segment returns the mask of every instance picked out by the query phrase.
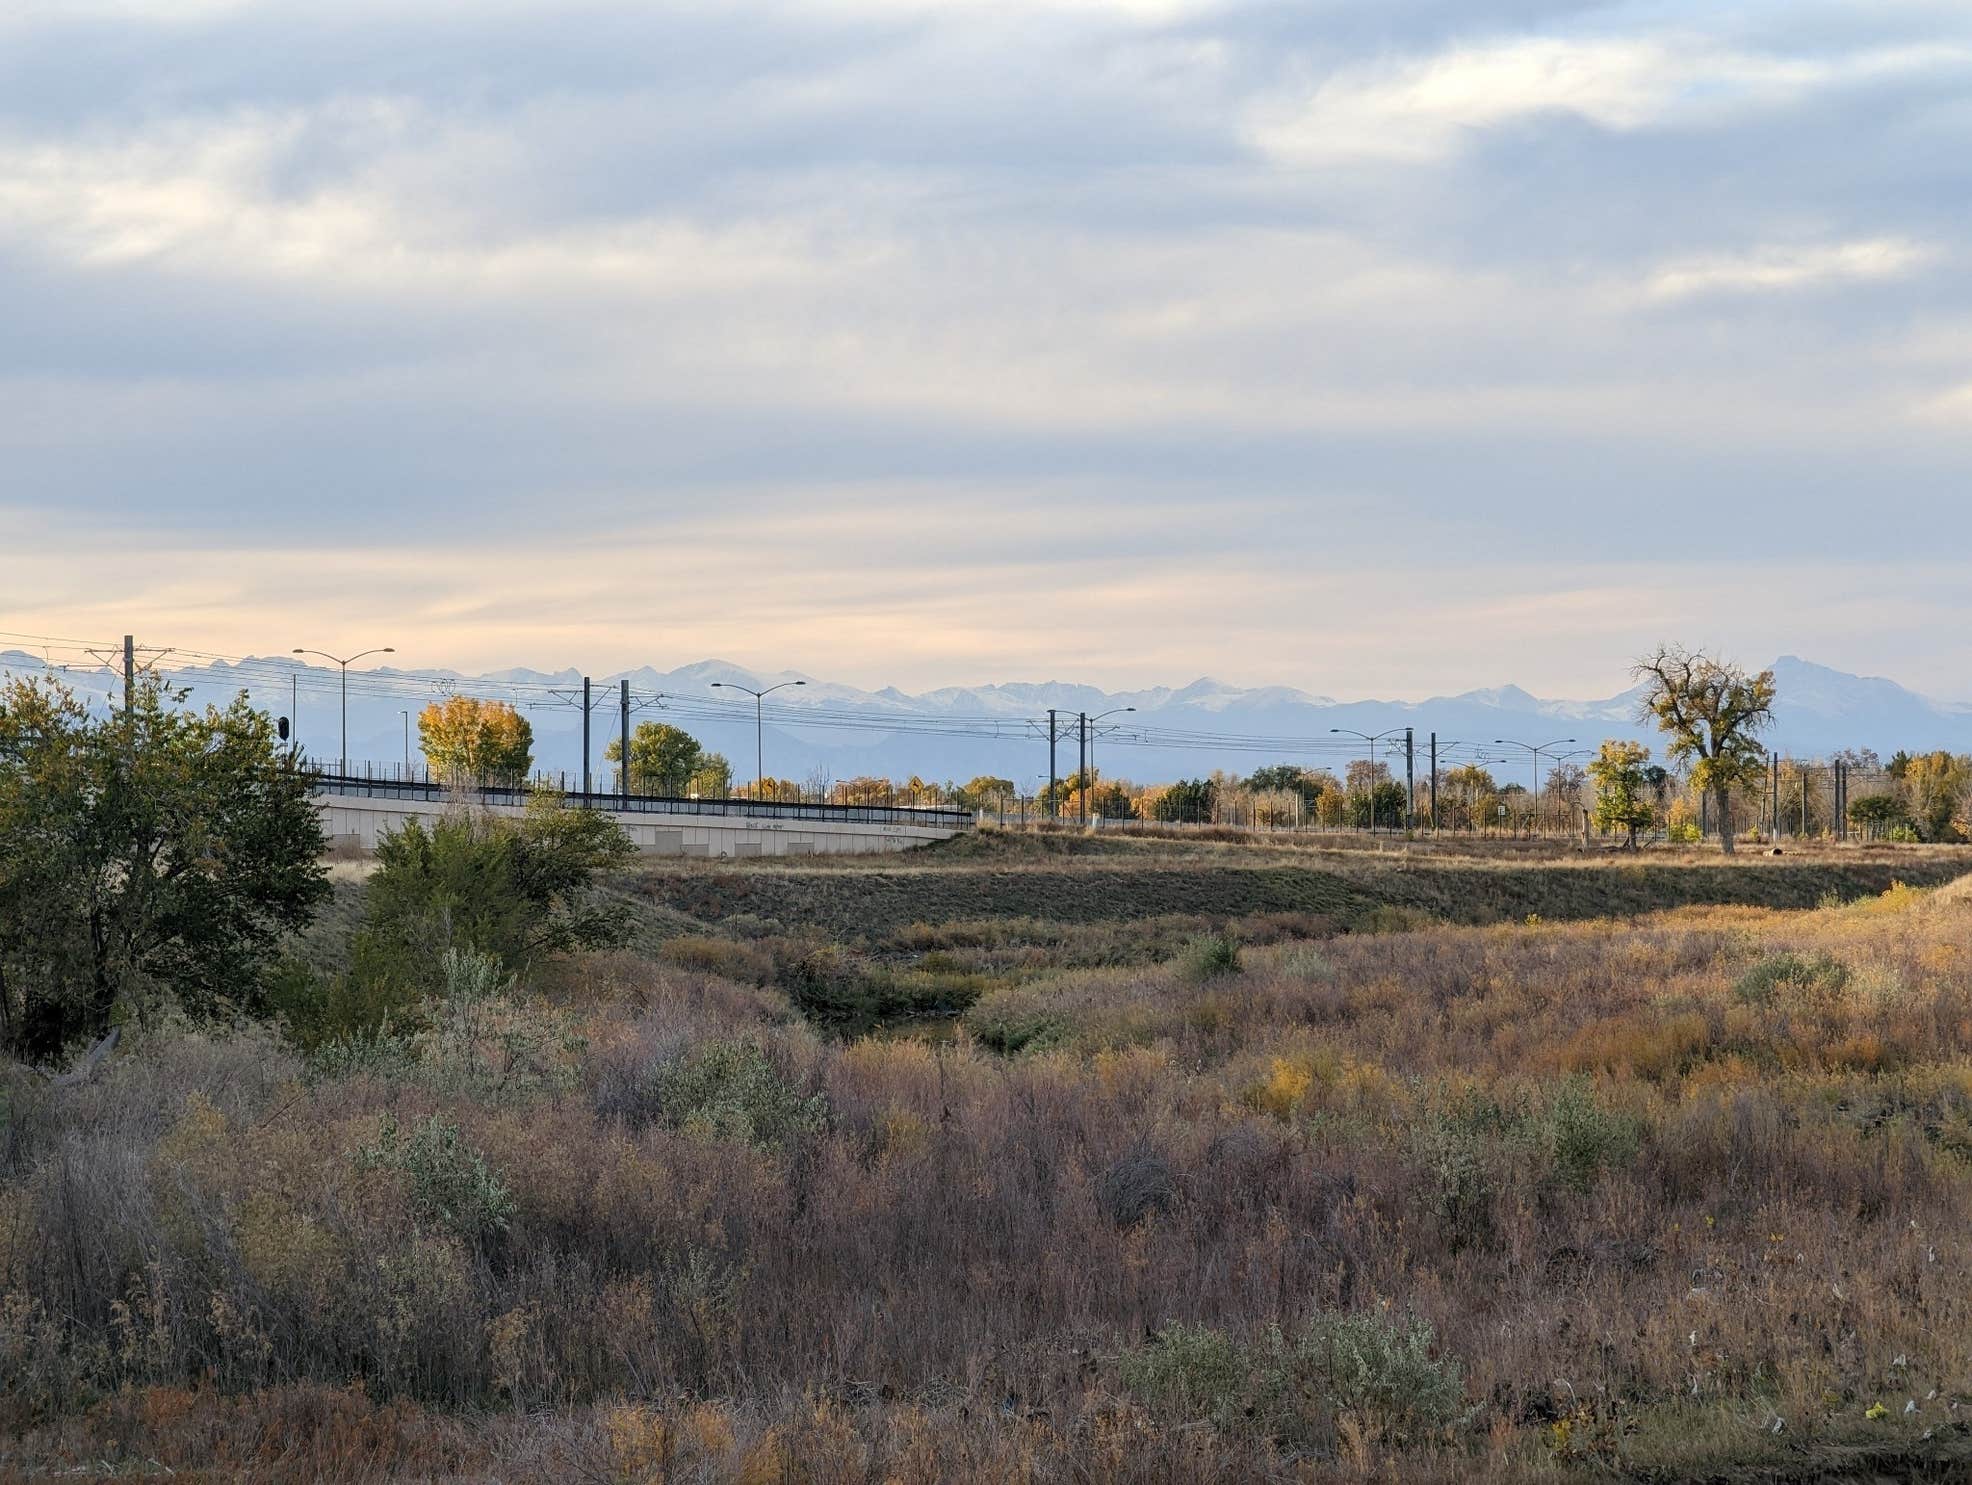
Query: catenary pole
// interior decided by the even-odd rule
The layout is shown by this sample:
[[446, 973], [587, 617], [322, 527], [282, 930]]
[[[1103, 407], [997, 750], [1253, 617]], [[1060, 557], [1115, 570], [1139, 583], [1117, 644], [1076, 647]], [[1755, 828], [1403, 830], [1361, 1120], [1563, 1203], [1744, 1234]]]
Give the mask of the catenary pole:
[[1415, 802], [1414, 729], [1407, 726], [1405, 730], [1405, 738], [1407, 813], [1405, 823], [1405, 829], [1407, 833], [1414, 827], [1416, 816]]
[[1430, 733], [1430, 792], [1431, 796], [1430, 817], [1430, 826], [1434, 833], [1439, 829], [1438, 799], [1439, 779], [1436, 732]]
[[1051, 708], [1048, 713], [1049, 787], [1049, 813], [1052, 818], [1059, 818], [1058, 778], [1056, 757], [1057, 715], [1056, 710]]
[[1088, 744], [1088, 717], [1085, 711], [1078, 714], [1079, 720], [1079, 745], [1078, 749], [1079, 767], [1078, 791], [1079, 801], [1078, 819], [1080, 824], [1087, 825], [1089, 816]]

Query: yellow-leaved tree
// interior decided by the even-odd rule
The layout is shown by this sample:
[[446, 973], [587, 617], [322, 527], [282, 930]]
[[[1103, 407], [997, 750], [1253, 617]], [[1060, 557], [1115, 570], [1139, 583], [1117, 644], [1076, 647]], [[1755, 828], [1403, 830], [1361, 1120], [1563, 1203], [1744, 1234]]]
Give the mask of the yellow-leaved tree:
[[532, 725], [507, 703], [456, 695], [427, 706], [419, 716], [420, 747], [434, 777], [449, 784], [488, 783], [516, 784], [525, 779], [532, 762]]
[[1596, 758], [1588, 764], [1587, 771], [1596, 784], [1595, 825], [1604, 830], [1620, 829], [1627, 832], [1627, 849], [1637, 848], [1637, 832], [1655, 821], [1655, 808], [1651, 796], [1652, 785], [1648, 772], [1650, 749], [1638, 742], [1614, 739], [1604, 741]]

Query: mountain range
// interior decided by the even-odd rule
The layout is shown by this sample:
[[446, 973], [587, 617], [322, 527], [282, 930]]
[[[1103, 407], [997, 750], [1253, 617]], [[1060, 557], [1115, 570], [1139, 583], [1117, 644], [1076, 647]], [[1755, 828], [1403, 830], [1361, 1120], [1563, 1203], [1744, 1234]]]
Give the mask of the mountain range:
[[[993, 773], [1028, 789], [1047, 777], [1046, 713], [1058, 713], [1057, 770], [1065, 776], [1076, 768], [1075, 714], [1102, 716], [1093, 741], [1100, 773], [1147, 783], [1286, 761], [1335, 768], [1368, 751], [1356, 734], [1397, 732], [1377, 745], [1386, 758], [1412, 728], [1421, 772], [1435, 730], [1443, 763], [1484, 758], [1509, 779], [1532, 761], [1527, 751], [1496, 739], [1591, 749], [1607, 736], [1658, 741], [1639, 718], [1636, 689], [1598, 700], [1546, 700], [1512, 685], [1420, 700], [1344, 700], [1280, 686], [1238, 687], [1205, 677], [1183, 686], [1117, 692], [1070, 682], [1012, 682], [908, 693], [892, 687], [871, 691], [795, 673], [760, 674], [723, 661], [707, 660], [664, 671], [648, 666], [596, 679], [590, 756], [600, 775], [604, 748], [619, 728], [618, 681], [627, 679], [638, 707], [632, 721], [672, 720], [730, 759], [742, 780], [757, 767], [752, 699], [723, 687], [787, 685], [764, 704], [760, 746], [769, 775], [958, 779]], [[1768, 742], [1783, 754], [1815, 758], [1842, 749], [1972, 749], [1972, 705], [1931, 700], [1887, 679], [1852, 675], [1791, 656], [1774, 661], [1778, 703]], [[500, 696], [522, 704], [534, 727], [538, 768], [580, 773], [579, 672], [513, 669], [476, 676], [384, 668], [351, 673], [348, 700], [349, 755], [382, 766], [416, 753], [416, 714], [429, 700], [452, 689]], [[163, 667], [198, 702], [223, 700], [245, 688], [256, 706], [294, 719], [311, 756], [332, 761], [340, 748], [337, 672], [284, 657]], [[120, 693], [120, 679], [106, 668], [66, 666], [68, 684], [106, 705]], [[48, 660], [22, 651], [0, 651], [0, 672], [33, 673], [49, 668]]]

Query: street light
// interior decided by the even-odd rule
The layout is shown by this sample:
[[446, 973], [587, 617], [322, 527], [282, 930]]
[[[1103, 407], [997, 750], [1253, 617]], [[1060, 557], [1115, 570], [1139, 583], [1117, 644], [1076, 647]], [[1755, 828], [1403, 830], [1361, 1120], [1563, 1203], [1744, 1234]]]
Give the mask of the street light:
[[395, 653], [394, 648], [386, 646], [364, 651], [346, 658], [338, 657], [322, 651], [297, 647], [291, 652], [297, 655], [315, 655], [337, 664], [341, 673], [341, 753], [338, 770], [340, 775], [347, 776], [347, 667], [355, 661], [372, 655]]
[[1331, 734], [1347, 734], [1363, 740], [1369, 744], [1370, 754], [1369, 790], [1370, 806], [1370, 834], [1375, 835], [1377, 828], [1376, 803], [1377, 778], [1375, 773], [1376, 761], [1376, 744], [1379, 740], [1406, 731], [1404, 727], [1394, 727], [1373, 735], [1341, 727], [1330, 727]]
[[[1089, 750], [1089, 762], [1090, 778], [1084, 782], [1087, 786], [1089, 799], [1093, 803], [1095, 797], [1094, 789], [1097, 772], [1095, 760], [1095, 744], [1096, 734], [1092, 731], [1090, 735]], [[1137, 709], [1133, 706], [1118, 707], [1089, 719], [1091, 727], [1110, 716], [1126, 713], [1134, 713]]]
[[1536, 745], [1513, 739], [1498, 738], [1494, 740], [1495, 745], [1506, 745], [1517, 746], [1529, 751], [1533, 774], [1532, 817], [1532, 827], [1537, 833], [1540, 792], [1540, 758], [1548, 750], [1567, 744], [1577, 743], [1577, 739], [1569, 737], [1554, 740]]
[[760, 797], [764, 788], [764, 752], [762, 710], [761, 703], [764, 696], [787, 686], [805, 686], [805, 680], [796, 680], [781, 683], [759, 690], [736, 683], [711, 682], [712, 688], [737, 689], [753, 696], [756, 701], [756, 800]]

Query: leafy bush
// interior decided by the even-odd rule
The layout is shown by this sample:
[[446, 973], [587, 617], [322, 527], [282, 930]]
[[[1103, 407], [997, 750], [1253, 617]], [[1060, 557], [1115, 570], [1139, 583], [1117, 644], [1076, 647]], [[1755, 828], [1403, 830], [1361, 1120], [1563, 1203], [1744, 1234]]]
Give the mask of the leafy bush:
[[408, 1177], [412, 1199], [421, 1215], [468, 1239], [484, 1237], [507, 1229], [513, 1212], [512, 1195], [481, 1155], [463, 1142], [458, 1126], [434, 1115], [416, 1126], [408, 1137], [402, 1135], [394, 1115], [386, 1113], [381, 1117], [377, 1142], [356, 1152], [358, 1168], [383, 1168], [402, 1172]]
[[807, 950], [782, 968], [781, 983], [799, 1010], [812, 1021], [843, 1029], [864, 1028], [885, 1022], [962, 1015], [996, 982], [987, 976], [971, 972], [896, 968], [871, 964], [832, 947]]
[[298, 1049], [311, 1055], [336, 1045], [372, 1043], [420, 1030], [426, 1022], [424, 998], [405, 978], [387, 975], [356, 975], [344, 972], [322, 973], [295, 958], [279, 963], [268, 977], [268, 1004], [280, 1021], [286, 1038]]
[[1633, 1161], [1641, 1146], [1643, 1127], [1638, 1119], [1602, 1107], [1586, 1078], [1564, 1080], [1545, 1100], [1509, 1099], [1469, 1092], [1425, 1118], [1412, 1138], [1411, 1161], [1422, 1181], [1429, 1209], [1454, 1249], [1485, 1244], [1493, 1239], [1500, 1162], [1512, 1159], [1532, 1165], [1541, 1180], [1578, 1193], [1591, 1189], [1603, 1171]]
[[1439, 1226], [1453, 1251], [1490, 1242], [1495, 1232], [1495, 1182], [1488, 1158], [1488, 1147], [1482, 1120], [1441, 1112], [1425, 1119], [1412, 1137], [1411, 1161], [1422, 1181], [1428, 1210]]
[[[1459, 1425], [1470, 1417], [1464, 1398], [1462, 1369], [1456, 1360], [1434, 1357], [1435, 1333], [1421, 1318], [1399, 1325], [1372, 1313], [1317, 1316], [1294, 1345], [1292, 1353], [1296, 1378], [1319, 1378], [1329, 1404], [1339, 1413], [1368, 1419], [1377, 1435], [1388, 1442], [1403, 1442]], [[1278, 1354], [1281, 1339], [1276, 1331], [1269, 1339]]]
[[1184, 977], [1197, 981], [1240, 973], [1243, 967], [1240, 945], [1236, 939], [1224, 932], [1196, 936], [1186, 944], [1179, 957], [1180, 968]]
[[760, 1148], [776, 1148], [796, 1138], [819, 1131], [827, 1121], [827, 1102], [820, 1094], [804, 1097], [781, 1073], [763, 1049], [750, 1041], [718, 1040], [705, 1043], [687, 1057], [657, 1073], [654, 1088], [656, 1110], [671, 1127], [701, 1131], [719, 1137], [736, 1139]]
[[1733, 989], [1734, 997], [1744, 1004], [1762, 1006], [1771, 1004], [1785, 992], [1791, 998], [1837, 996], [1848, 984], [1852, 975], [1847, 965], [1824, 951], [1809, 956], [1787, 950], [1766, 956], [1741, 975]]
[[392, 1078], [406, 1074], [416, 1067], [418, 1055], [409, 1036], [384, 1031], [373, 1035], [351, 1035], [320, 1043], [306, 1050], [304, 1066], [306, 1080], [313, 1085], [358, 1076]]
[[1294, 1338], [1271, 1326], [1257, 1345], [1245, 1345], [1210, 1327], [1170, 1325], [1152, 1343], [1125, 1356], [1120, 1370], [1125, 1387], [1159, 1410], [1210, 1423], [1222, 1429], [1256, 1428], [1296, 1444], [1332, 1438], [1338, 1420], [1348, 1418], [1366, 1435], [1392, 1445], [1411, 1442], [1464, 1425], [1474, 1414], [1465, 1401], [1462, 1369], [1454, 1359], [1434, 1357], [1435, 1333], [1428, 1323], [1415, 1319], [1401, 1325], [1368, 1313], [1317, 1316]]
[[377, 849], [378, 867], [365, 888], [365, 923], [354, 944], [352, 972], [360, 982], [394, 984], [426, 997], [444, 992], [444, 951], [460, 947], [491, 956], [509, 973], [522, 976], [547, 956], [617, 943], [625, 930], [624, 910], [594, 892], [594, 877], [635, 853], [625, 834], [608, 815], [536, 801], [519, 821], [460, 810], [425, 824], [415, 818], [382, 838]]
[[1224, 1429], [1238, 1426], [1248, 1419], [1248, 1400], [1257, 1391], [1252, 1354], [1220, 1329], [1173, 1323], [1165, 1327], [1151, 1343], [1125, 1354], [1121, 1366], [1122, 1385], [1155, 1408], [1186, 1418], [1206, 1420]]
[[496, 1099], [514, 1099], [573, 1086], [578, 1074], [577, 1059], [585, 1044], [561, 1011], [537, 999], [516, 994], [514, 978], [490, 955], [455, 948], [446, 950], [441, 961], [446, 993], [429, 1026], [410, 1040], [422, 1081], [447, 1093], [469, 1092]]
[[999, 989], [984, 996], [964, 1013], [965, 1026], [980, 1043], [1003, 1056], [1054, 1045], [1066, 1037], [1069, 1023], [1051, 1007], [1050, 998], [1029, 988]]
[[1685, 820], [1672, 822], [1667, 829], [1667, 839], [1671, 844], [1692, 845], [1699, 844], [1702, 838], [1700, 827], [1697, 822]]
[[1542, 1133], [1553, 1180], [1575, 1191], [1587, 1191], [1604, 1169], [1628, 1163], [1640, 1149], [1642, 1128], [1636, 1119], [1604, 1109], [1597, 1101], [1590, 1085], [1584, 1079], [1572, 1078], [1561, 1084], [1548, 1108]]

